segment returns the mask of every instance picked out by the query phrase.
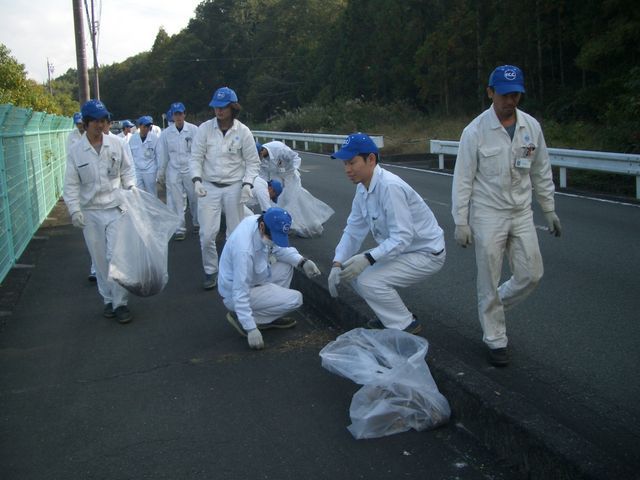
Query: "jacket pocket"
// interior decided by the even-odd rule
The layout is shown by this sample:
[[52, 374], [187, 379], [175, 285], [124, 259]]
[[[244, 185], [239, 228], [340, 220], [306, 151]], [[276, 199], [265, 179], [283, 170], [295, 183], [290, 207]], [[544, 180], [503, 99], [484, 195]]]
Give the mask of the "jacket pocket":
[[500, 174], [500, 154], [502, 149], [499, 147], [481, 147], [479, 150], [479, 157], [478, 168], [483, 175], [490, 176], [494, 176]]

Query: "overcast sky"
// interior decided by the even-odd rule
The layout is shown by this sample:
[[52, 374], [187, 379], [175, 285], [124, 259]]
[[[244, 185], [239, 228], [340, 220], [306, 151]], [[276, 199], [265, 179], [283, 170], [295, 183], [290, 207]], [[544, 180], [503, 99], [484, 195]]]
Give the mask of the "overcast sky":
[[[47, 57], [54, 68], [53, 78], [63, 74], [70, 68], [76, 68], [75, 43], [72, 0], [0, 0], [0, 42], [6, 46], [17, 61], [25, 65], [28, 77], [40, 82], [47, 81]], [[153, 0], [149, 1], [121, 0], [93, 0], [97, 19], [99, 11], [98, 7], [102, 5], [98, 54], [99, 65], [107, 65], [121, 61], [140, 52], [150, 50], [161, 25], [171, 36], [186, 27], [197, 6], [202, 0]], [[88, 29], [85, 17], [85, 33], [87, 62], [89, 67], [94, 65]], [[89, 7], [92, 0], [87, 0]]]

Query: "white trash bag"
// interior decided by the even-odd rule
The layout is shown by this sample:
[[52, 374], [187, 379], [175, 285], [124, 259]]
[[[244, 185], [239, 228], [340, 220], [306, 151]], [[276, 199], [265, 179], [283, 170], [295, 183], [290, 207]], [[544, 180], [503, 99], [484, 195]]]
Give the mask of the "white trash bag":
[[381, 437], [413, 429], [420, 431], [440, 426], [448, 421], [451, 413], [449, 403], [439, 391], [425, 361], [429, 343], [425, 339], [396, 329], [372, 330], [358, 328], [341, 335], [321, 349], [322, 366], [332, 372], [364, 385], [353, 397], [350, 408], [351, 425], [347, 428], [356, 439]]
[[120, 208], [124, 211], [118, 221], [118, 226], [109, 266], [109, 277], [133, 294], [143, 297], [151, 296], [160, 292], [168, 281], [168, 243], [180, 221], [177, 215], [169, 210], [165, 204], [153, 195], [139, 189], [119, 191]]

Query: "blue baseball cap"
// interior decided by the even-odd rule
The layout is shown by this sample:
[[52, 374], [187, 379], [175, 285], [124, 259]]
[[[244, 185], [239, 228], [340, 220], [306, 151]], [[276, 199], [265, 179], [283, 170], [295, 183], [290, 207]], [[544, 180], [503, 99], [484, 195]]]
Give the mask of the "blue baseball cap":
[[82, 123], [82, 114], [79, 112], [77, 112], [73, 114], [73, 120], [74, 124]]
[[271, 207], [264, 213], [263, 218], [264, 222], [270, 231], [271, 240], [277, 245], [281, 247], [289, 247], [289, 240], [288, 236], [292, 221], [291, 216], [286, 210], [278, 207]]
[[233, 90], [228, 87], [221, 87], [215, 91], [209, 106], [216, 108], [223, 108], [227, 106], [231, 103], [238, 102], [238, 98], [236, 94]]
[[256, 141], [256, 147], [259, 155], [260, 153], [261, 148], [263, 148], [263, 146], [260, 142]]
[[186, 109], [183, 103], [179, 102], [176, 102], [172, 103], [169, 110], [172, 114], [178, 112], [183, 113], [187, 110]]
[[137, 124], [140, 126], [141, 125], [148, 126], [153, 124], [153, 119], [151, 116], [145, 115], [146, 116], [142, 116], [137, 120]]
[[524, 80], [524, 75], [520, 68], [512, 65], [504, 65], [496, 68], [491, 74], [489, 78], [489, 86], [494, 88], [495, 92], [501, 95], [516, 92], [525, 93]]
[[128, 120], [124, 120], [122, 123], [122, 126], [130, 128], [135, 126], [132, 122]]
[[276, 199], [282, 193], [283, 187], [281, 182], [275, 179], [271, 179], [273, 180], [268, 181], [268, 186], [272, 187], [276, 194]]
[[81, 113], [83, 118], [88, 117], [95, 119], [101, 119], [105, 118], [109, 119], [111, 115], [104, 104], [100, 100], [94, 99], [90, 99], [82, 105], [81, 109]]
[[349, 160], [359, 154], [379, 153], [378, 148], [371, 138], [366, 134], [359, 132], [348, 135], [340, 150], [331, 155], [332, 159]]

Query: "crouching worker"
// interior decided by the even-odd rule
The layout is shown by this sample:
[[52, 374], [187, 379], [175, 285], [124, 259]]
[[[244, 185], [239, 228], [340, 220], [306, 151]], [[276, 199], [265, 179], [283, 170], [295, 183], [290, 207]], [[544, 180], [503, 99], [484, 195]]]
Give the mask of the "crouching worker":
[[229, 310], [226, 317], [230, 324], [243, 336], [247, 337], [249, 346], [254, 349], [264, 349], [264, 342], [260, 330], [275, 328], [290, 328], [295, 326], [296, 320], [282, 317], [302, 305], [302, 293], [289, 288], [293, 275], [293, 267], [300, 267], [308, 277], [318, 276], [320, 272], [314, 262], [305, 258], [293, 247], [289, 246], [288, 235], [292, 219], [287, 211], [277, 207], [271, 207], [264, 214], [245, 217], [229, 237], [220, 257], [218, 280], [218, 289], [225, 305]]

